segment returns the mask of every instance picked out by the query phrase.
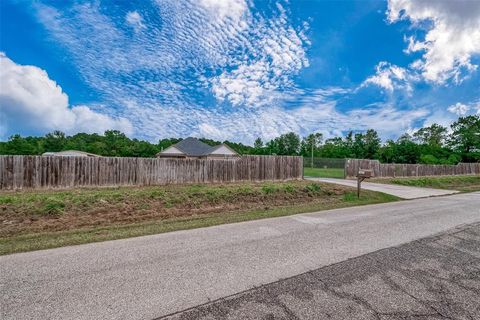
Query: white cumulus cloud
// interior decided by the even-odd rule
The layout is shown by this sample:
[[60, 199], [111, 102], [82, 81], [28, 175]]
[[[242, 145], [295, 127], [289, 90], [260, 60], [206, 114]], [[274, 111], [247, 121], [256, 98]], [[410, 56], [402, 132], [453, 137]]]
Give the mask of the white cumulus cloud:
[[365, 86], [371, 84], [376, 85], [390, 92], [394, 92], [394, 89], [400, 88], [404, 88], [408, 91], [412, 91], [411, 81], [415, 80], [415, 76], [411, 74], [404, 68], [382, 61], [375, 67], [376, 71], [375, 75], [369, 77], [363, 82], [361, 86]]
[[469, 112], [470, 108], [469, 106], [459, 102], [455, 103], [457, 104], [452, 105], [447, 108], [448, 111], [455, 114], [459, 116], [463, 116], [467, 114]]
[[461, 0], [457, 1], [437, 0], [388, 0], [387, 20], [392, 23], [405, 19], [410, 21], [415, 28], [426, 29], [425, 37], [409, 36], [407, 52], [423, 52], [422, 58], [412, 63], [412, 67], [420, 72], [425, 80], [441, 84], [452, 78], [455, 83], [461, 82], [469, 73], [477, 69], [477, 65], [472, 64], [472, 56], [480, 54], [480, 4], [478, 0]]
[[101, 132], [110, 129], [117, 129], [128, 133], [132, 133], [132, 127], [129, 121], [123, 118], [115, 119], [92, 110], [86, 106], [77, 106], [69, 107], [68, 97], [57, 83], [49, 78], [47, 72], [35, 66], [21, 65], [17, 64], [4, 54], [0, 52], [0, 122], [2, 135], [10, 129], [21, 130], [33, 133], [44, 132], [58, 129], [68, 133], [81, 132]]

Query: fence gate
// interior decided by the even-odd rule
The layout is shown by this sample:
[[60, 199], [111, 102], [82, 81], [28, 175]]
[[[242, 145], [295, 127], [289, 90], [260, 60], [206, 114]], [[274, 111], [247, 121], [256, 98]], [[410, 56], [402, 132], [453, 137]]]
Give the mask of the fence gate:
[[305, 157], [303, 162], [304, 166], [304, 177], [314, 177], [337, 178], [345, 178], [345, 167], [346, 159], [336, 158]]

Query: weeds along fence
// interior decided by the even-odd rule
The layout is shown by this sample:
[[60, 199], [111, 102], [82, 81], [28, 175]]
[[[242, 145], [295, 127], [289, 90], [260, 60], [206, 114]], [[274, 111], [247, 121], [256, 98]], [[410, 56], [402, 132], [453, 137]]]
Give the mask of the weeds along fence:
[[54, 188], [90, 187], [103, 186], [122, 186], [135, 185], [139, 186], [154, 185], [194, 183], [212, 183], [246, 181], [271, 181], [303, 179], [303, 157], [281, 156], [247, 156], [217, 159], [178, 159], [144, 158], [96, 157], [23, 156], [0, 156], [0, 190], [21, 189]]
[[373, 170], [374, 177], [409, 177], [432, 176], [457, 175], [480, 175], [480, 163], [460, 163], [456, 165], [439, 165], [417, 164], [381, 164], [378, 160], [358, 159], [348, 159], [345, 163], [345, 174], [347, 178], [355, 178], [360, 168], [361, 169], [366, 169]]

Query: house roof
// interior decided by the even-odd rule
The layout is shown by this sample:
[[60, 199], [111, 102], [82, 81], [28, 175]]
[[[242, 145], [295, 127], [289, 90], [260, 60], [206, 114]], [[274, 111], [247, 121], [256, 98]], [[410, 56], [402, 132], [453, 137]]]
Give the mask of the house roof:
[[[215, 150], [222, 146], [223, 144], [215, 146], [211, 146], [205, 143], [204, 143], [197, 139], [192, 137], [189, 137], [185, 139], [172, 146], [173, 147], [180, 151], [187, 156], [197, 157], [202, 156], [206, 156], [210, 154]], [[158, 153], [161, 155], [166, 155], [170, 153], [162, 151]], [[231, 150], [236, 153], [236, 152], [227, 146], [227, 148]]]
[[46, 156], [78, 156], [97, 157], [101, 157], [101, 156], [91, 153], [75, 150], [63, 150], [65, 151], [53, 152], [46, 152], [41, 155]]
[[208, 155], [213, 149], [214, 151], [214, 147], [202, 142], [196, 138], [188, 137], [173, 146], [187, 155], [190, 156], [201, 156]]

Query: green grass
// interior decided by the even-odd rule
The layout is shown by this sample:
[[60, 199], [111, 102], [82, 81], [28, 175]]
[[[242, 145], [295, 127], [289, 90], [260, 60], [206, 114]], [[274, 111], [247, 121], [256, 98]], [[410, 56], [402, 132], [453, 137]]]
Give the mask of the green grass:
[[53, 190], [21, 191], [0, 192], [0, 254], [5, 254], [101, 241], [125, 238], [236, 222], [351, 206], [394, 201], [398, 199], [385, 194], [368, 191], [362, 192], [362, 198], [357, 199], [352, 188], [309, 181], [291, 181], [289, 182], [278, 182], [196, 185], [174, 185], [164, 186]]
[[466, 192], [480, 191], [480, 175], [471, 175], [469, 176], [450, 176], [432, 177], [398, 178], [385, 178], [373, 179], [370, 181], [375, 182], [420, 187], [455, 190]]
[[334, 178], [344, 178], [344, 169], [338, 168], [311, 168], [305, 167], [304, 170], [304, 176], [307, 177], [315, 177]]

